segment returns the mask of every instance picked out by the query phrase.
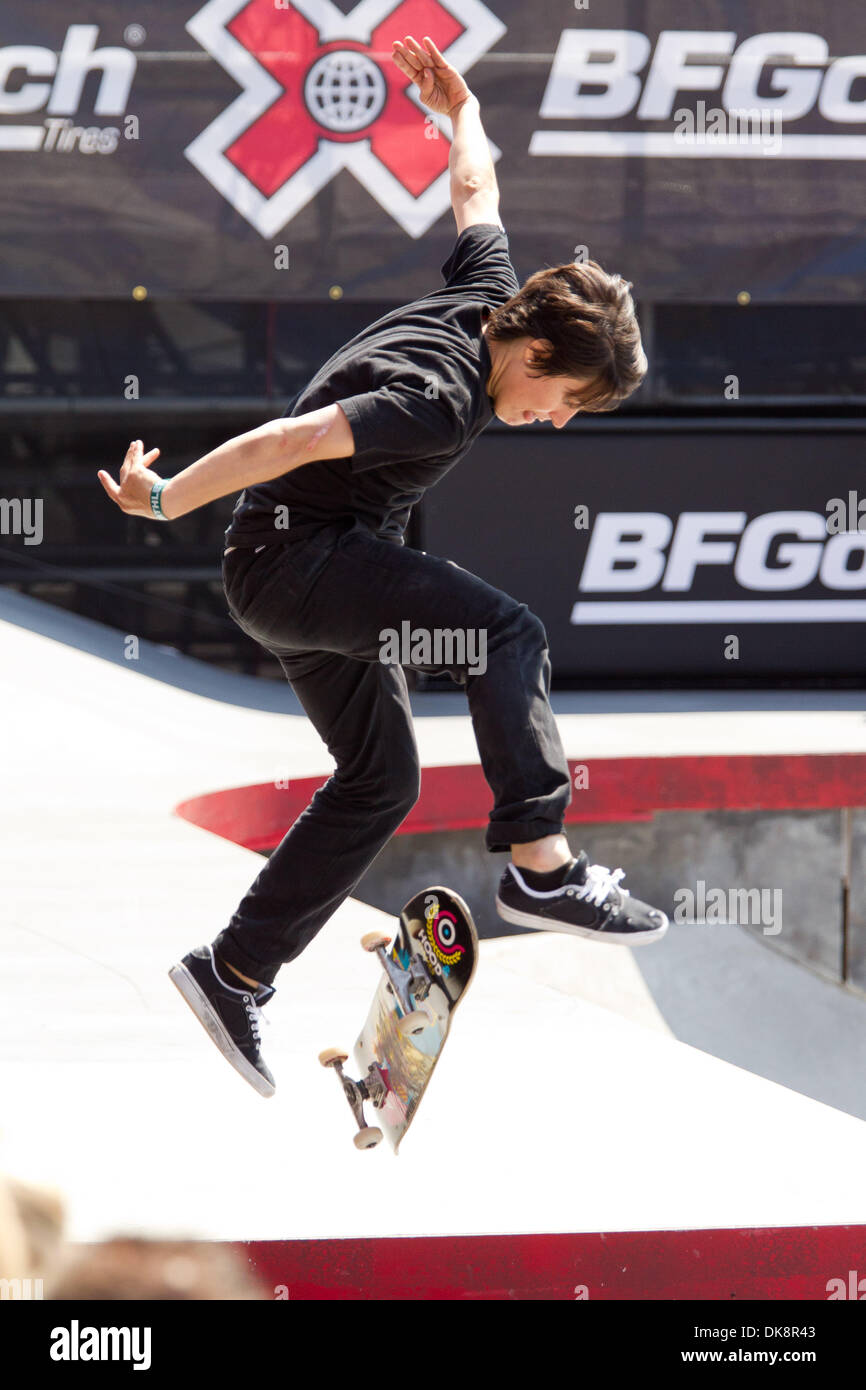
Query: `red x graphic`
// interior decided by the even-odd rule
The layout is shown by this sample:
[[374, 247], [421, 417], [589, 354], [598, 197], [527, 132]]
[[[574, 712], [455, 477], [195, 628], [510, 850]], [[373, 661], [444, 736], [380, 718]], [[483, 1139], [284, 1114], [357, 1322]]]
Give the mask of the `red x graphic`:
[[[322, 140], [340, 143], [369, 139], [372, 152], [415, 198], [420, 195], [447, 169], [450, 145], [446, 138], [425, 138], [424, 113], [405, 95], [412, 84], [390, 58], [393, 39], [430, 34], [443, 53], [463, 31], [459, 22], [435, 0], [403, 0], [372, 33], [369, 46], [347, 39], [320, 45], [315, 28], [296, 10], [277, 10], [272, 0], [252, 0], [228, 26], [229, 31], [281, 85], [284, 94], [226, 150], [226, 156], [266, 198], [272, 196], [315, 153]], [[304, 98], [304, 82], [312, 65], [332, 51], [358, 51], [373, 60], [381, 72], [388, 91], [383, 108], [370, 125], [350, 134], [327, 129], [312, 116]]]

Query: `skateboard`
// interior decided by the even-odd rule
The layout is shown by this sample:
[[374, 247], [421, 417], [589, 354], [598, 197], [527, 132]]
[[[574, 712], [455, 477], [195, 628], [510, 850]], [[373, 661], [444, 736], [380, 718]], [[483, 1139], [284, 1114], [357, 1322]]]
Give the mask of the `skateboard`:
[[[413, 896], [402, 909], [395, 938], [381, 931], [365, 934], [360, 943], [365, 950], [378, 956], [382, 971], [368, 1015], [354, 1048], [354, 1058], [362, 1079], [354, 1080], [342, 1072], [349, 1055], [338, 1048], [330, 1048], [318, 1055], [321, 1065], [335, 1069], [358, 1126], [354, 1141], [358, 1149], [374, 1148], [385, 1136], [396, 1154], [416, 1112], [447, 1039], [452, 1016], [474, 976], [478, 955], [478, 935], [467, 903], [455, 892], [444, 887], [431, 887]], [[368, 1126], [363, 1103], [371, 1102], [380, 1125]]]

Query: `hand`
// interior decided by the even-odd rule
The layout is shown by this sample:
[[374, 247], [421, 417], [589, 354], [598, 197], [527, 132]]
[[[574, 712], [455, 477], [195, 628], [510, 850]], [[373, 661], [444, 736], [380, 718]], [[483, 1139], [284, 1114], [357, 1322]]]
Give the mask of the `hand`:
[[143, 445], [141, 439], [131, 442], [120, 471], [120, 486], [116, 484], [107, 471], [101, 469], [97, 475], [107, 493], [125, 514], [153, 518], [150, 502], [150, 493], [155, 483], [162, 479], [147, 466], [161, 454], [158, 448], [143, 456]]
[[407, 36], [405, 42], [393, 41], [392, 57], [397, 66], [414, 81], [418, 88], [421, 102], [434, 112], [448, 115], [472, 94], [467, 84], [454, 67], [449, 64], [429, 37], [425, 36], [423, 48], [412, 36]]

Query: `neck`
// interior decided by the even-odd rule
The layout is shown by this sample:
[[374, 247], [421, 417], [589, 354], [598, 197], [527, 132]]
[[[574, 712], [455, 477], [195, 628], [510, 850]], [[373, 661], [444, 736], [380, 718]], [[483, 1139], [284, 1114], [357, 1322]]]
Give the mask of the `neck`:
[[497, 363], [494, 359], [498, 356], [497, 346], [493, 340], [488, 340], [487, 336], [489, 309], [485, 306], [482, 310], [482, 321], [481, 334], [487, 346], [491, 362], [491, 371], [486, 383], [485, 389], [488, 396], [492, 396], [498, 381], [499, 373]]

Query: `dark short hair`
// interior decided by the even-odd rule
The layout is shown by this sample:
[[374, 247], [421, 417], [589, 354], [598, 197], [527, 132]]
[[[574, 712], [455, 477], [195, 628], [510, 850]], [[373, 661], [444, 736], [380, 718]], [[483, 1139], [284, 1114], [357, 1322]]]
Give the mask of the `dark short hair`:
[[542, 376], [592, 377], [594, 383], [580, 404], [583, 409], [594, 412], [612, 410], [636, 390], [646, 376], [647, 366], [631, 293], [632, 284], [619, 275], [606, 272], [597, 262], [588, 259], [541, 270], [530, 276], [518, 293], [492, 311], [488, 320], [488, 335], [499, 342], [524, 337], [548, 340], [552, 346], [545, 355], [534, 353], [530, 365]]

